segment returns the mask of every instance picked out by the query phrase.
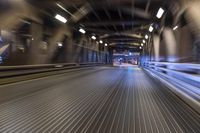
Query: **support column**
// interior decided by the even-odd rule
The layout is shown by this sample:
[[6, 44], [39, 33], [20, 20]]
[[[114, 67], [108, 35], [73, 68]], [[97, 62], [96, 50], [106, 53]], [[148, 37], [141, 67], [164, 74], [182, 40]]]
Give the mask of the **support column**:
[[88, 47], [87, 42], [84, 42], [83, 45], [84, 49], [83, 50], [83, 56], [82, 54], [83, 58], [83, 62], [88, 62]]
[[74, 51], [74, 47], [73, 42], [72, 34], [71, 30], [68, 29], [67, 36], [66, 52], [66, 54], [67, 58], [66, 56], [66, 61], [67, 63], [71, 63], [75, 62], [74, 57], [73, 59], [74, 54], [73, 56]]
[[163, 38], [166, 49], [166, 54], [167, 58], [166, 56], [168, 62], [177, 62], [179, 60], [177, 56], [178, 54], [177, 48], [178, 48], [175, 37], [173, 30], [170, 28], [166, 27], [165, 29], [164, 27], [163, 34]]
[[96, 53], [93, 49], [92, 54], [92, 62], [96, 62]]
[[154, 59], [152, 60], [156, 61], [160, 61], [160, 37], [158, 35], [154, 35], [153, 38], [154, 52]]
[[[53, 35], [48, 41], [49, 45], [47, 54], [46, 55], [46, 59], [45, 63], [53, 63], [52, 60], [55, 53], [58, 47], [57, 44], [58, 42], [62, 42], [63, 41], [66, 34], [67, 33], [69, 32], [64, 25], [61, 25], [53, 34]], [[68, 49], [67, 52], [68, 50], [67, 54], [69, 51], [69, 55], [70, 55], [71, 44], [71, 40], [70, 37], [71, 39], [70, 35], [69, 38], [67, 35], [67, 39], [68, 38], [70, 39], [66, 41], [67, 43], [66, 48]], [[67, 56], [67, 59], [71, 59], [69, 58], [71, 57]]]
[[111, 48], [109, 51], [108, 60], [109, 58], [109, 63], [112, 64], [113, 64], [113, 50]]
[[42, 57], [42, 53], [40, 52], [42, 52], [41, 45], [43, 34], [43, 29], [42, 25], [34, 22], [32, 22], [31, 27], [31, 33], [32, 37], [31, 44], [29, 50], [28, 56], [29, 56], [28, 64], [43, 64], [44, 62], [44, 57]]
[[109, 63], [109, 60], [108, 55], [109, 55], [108, 51], [108, 47], [105, 47], [104, 52], [105, 52], [104, 57], [105, 63]]
[[91, 48], [92, 44], [92, 39], [90, 38], [88, 39], [88, 43], [87, 47], [89, 48], [88, 51], [88, 62], [92, 62], [92, 52]]
[[95, 62], [99, 62], [100, 60], [100, 56], [99, 47], [99, 43], [96, 43], [95, 46], [96, 59]]
[[200, 1], [198, 0], [192, 0], [194, 1], [189, 0], [181, 4], [186, 8], [185, 16], [187, 20], [189, 25], [195, 36], [194, 49], [193, 51], [194, 55], [195, 58], [193, 59], [197, 62], [200, 62], [200, 15], [199, 11], [200, 7]]
[[81, 52], [79, 54], [80, 62], [83, 63], [84, 61], [84, 47], [79, 47], [81, 48]]

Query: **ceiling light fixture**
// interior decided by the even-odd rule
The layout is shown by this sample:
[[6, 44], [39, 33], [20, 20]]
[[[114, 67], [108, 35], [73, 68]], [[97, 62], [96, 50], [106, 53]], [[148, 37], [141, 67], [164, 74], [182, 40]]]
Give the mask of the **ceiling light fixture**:
[[145, 35], [145, 39], [148, 39], [150, 37], [147, 35]]
[[96, 37], [93, 35], [91, 38], [94, 40], [96, 40]]
[[164, 13], [164, 9], [160, 8], [159, 9], [157, 13], [156, 17], [160, 19], [163, 15]]
[[149, 30], [151, 33], [154, 29], [152, 26], [152, 24], [149, 28]]
[[172, 29], [175, 30], [179, 27], [177, 26], [176, 26]]
[[62, 47], [64, 45], [60, 42], [56, 43], [58, 44], [58, 47]]
[[64, 23], [68, 22], [67, 21], [67, 19], [62, 16], [58, 14], [56, 14], [55, 18], [60, 21]]
[[103, 41], [101, 40], [98, 42], [101, 44], [103, 44]]
[[144, 41], [143, 39], [143, 43], [146, 43], [145, 39]]
[[83, 34], [87, 33], [86, 32], [84, 29], [80, 28], [79, 31], [80, 32]]
[[108, 45], [106, 42], [105, 44], [106, 48]]

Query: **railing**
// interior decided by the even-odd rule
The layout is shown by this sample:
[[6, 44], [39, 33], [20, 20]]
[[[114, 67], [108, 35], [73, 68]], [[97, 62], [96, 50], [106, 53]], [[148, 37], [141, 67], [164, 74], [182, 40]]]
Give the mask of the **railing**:
[[200, 113], [200, 64], [180, 63], [175, 63], [157, 62], [148, 62], [144, 63], [144, 69], [150, 74], [168, 85], [170, 89], [174, 92], [186, 102], [190, 105]]
[[93, 63], [67, 63], [55, 64], [51, 64], [35, 65], [30, 65], [14, 66], [0, 66], [0, 78], [5, 78], [9, 77], [20, 76], [24, 75], [40, 73], [45, 72], [55, 71], [68, 69], [84, 67], [96, 66], [101, 65], [105, 65], [105, 63], [95, 63], [91, 62]]

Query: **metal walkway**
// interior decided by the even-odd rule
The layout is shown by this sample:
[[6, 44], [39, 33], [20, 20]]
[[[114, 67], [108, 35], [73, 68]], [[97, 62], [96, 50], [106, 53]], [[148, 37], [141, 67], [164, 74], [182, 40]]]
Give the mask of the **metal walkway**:
[[99, 67], [91, 69], [83, 70], [55, 76], [51, 76], [35, 80], [18, 83], [10, 85], [5, 85], [0, 87], [0, 133], [81, 133], [200, 133], [200, 115], [195, 112], [186, 104], [164, 86], [157, 81], [149, 77], [140, 69], [136, 67], [128, 68], [120, 68]]

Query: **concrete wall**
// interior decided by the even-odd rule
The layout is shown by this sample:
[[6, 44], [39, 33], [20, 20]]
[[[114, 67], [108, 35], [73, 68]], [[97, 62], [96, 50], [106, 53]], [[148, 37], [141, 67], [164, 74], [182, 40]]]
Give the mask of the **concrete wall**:
[[[44, 23], [41, 17], [44, 12], [42, 12], [29, 4], [24, 0], [19, 2], [15, 1], [9, 2], [7, 3], [10, 4], [10, 8], [6, 12], [0, 13], [0, 30], [4, 30], [8, 32], [13, 34], [13, 36], [10, 40], [9, 45], [10, 45], [8, 58], [5, 61], [3, 65], [27, 65], [38, 64], [61, 63], [86, 62], [103, 62], [107, 61], [107, 56], [108, 52], [104, 50], [100, 50], [98, 44], [90, 39], [85, 35], [83, 35], [79, 38], [74, 37], [74, 30], [71, 26], [67, 24], [63, 24], [55, 20], [51, 20], [57, 25], [54, 27], [48, 27], [42, 23]], [[17, 32], [23, 26], [28, 22], [25, 20], [29, 20], [28, 23], [30, 32], [25, 33], [27, 37], [22, 38], [18, 33], [12, 33], [13, 31]], [[50, 34], [48, 38], [44, 40], [45, 33], [44, 29], [49, 29], [48, 31]], [[58, 47], [59, 41], [64, 46]], [[55, 19], [51, 17], [50, 19]]]
[[195, 62], [195, 56], [197, 55], [194, 55], [195, 46], [194, 42], [195, 40], [190, 29], [188, 25], [184, 25], [186, 26], [180, 27], [177, 30], [173, 31], [172, 28], [167, 27], [165, 28], [164, 29], [161, 35], [154, 35], [152, 39], [153, 39], [153, 50], [150, 51], [153, 53], [149, 54], [153, 57], [151, 57], [151, 61], [170, 62]]
[[[66, 39], [66, 40], [61, 42], [63, 42], [63, 47], [58, 47], [57, 44], [50, 44], [52, 45], [56, 45], [52, 48], [54, 48], [54, 50], [48, 50], [52, 47], [48, 46], [47, 50], [42, 50], [41, 47], [42, 41], [37, 41], [41, 43], [34, 43], [37, 42], [36, 37], [32, 42], [30, 47], [25, 50], [25, 52], [18, 50], [14, 52], [11, 52], [10, 56], [7, 60], [4, 65], [24, 65], [41, 64], [60, 63], [71, 63], [75, 62], [79, 63], [94, 62], [106, 62], [107, 60], [107, 58], [108, 52], [104, 51], [100, 51], [97, 49], [87, 47], [83, 45], [72, 43], [73, 44], [69, 44], [67, 38]], [[69, 54], [68, 51], [71, 51]], [[67, 45], [71, 45], [71, 46], [67, 46]], [[70, 57], [69, 55], [70, 53]]]
[[177, 47], [178, 51], [179, 62], [193, 62], [194, 58], [193, 60], [194, 56], [193, 54], [194, 44], [194, 40], [193, 40], [191, 32], [188, 26], [187, 25], [185, 26], [180, 28], [175, 31], [176, 40], [178, 45]]
[[[79, 42], [75, 42], [77, 41], [72, 39], [73, 37], [72, 33], [73, 33], [71, 30], [64, 27], [62, 25], [54, 30], [53, 31], [52, 36], [50, 36], [45, 42], [43, 39], [43, 25], [33, 22], [30, 26], [30, 31], [31, 37], [28, 37], [24, 40], [29, 42], [30, 43], [25, 43], [21, 40], [19, 39], [19, 35], [17, 34], [13, 35], [16, 39], [12, 42], [12, 45], [23, 46], [24, 50], [19, 50], [21, 49], [17, 48], [16, 47], [14, 51], [11, 47], [9, 57], [3, 65], [27, 65], [40, 64], [61, 63], [71, 63], [76, 62], [80, 63], [87, 62], [106, 62], [107, 60], [107, 55], [108, 53], [106, 49], [103, 49], [106, 51], [100, 51], [99, 48], [99, 44], [96, 44], [96, 41], [91, 41], [86, 35], [82, 35], [81, 39], [79, 39]], [[62, 43], [63, 46], [61, 47], [58, 46], [58, 42]]]

